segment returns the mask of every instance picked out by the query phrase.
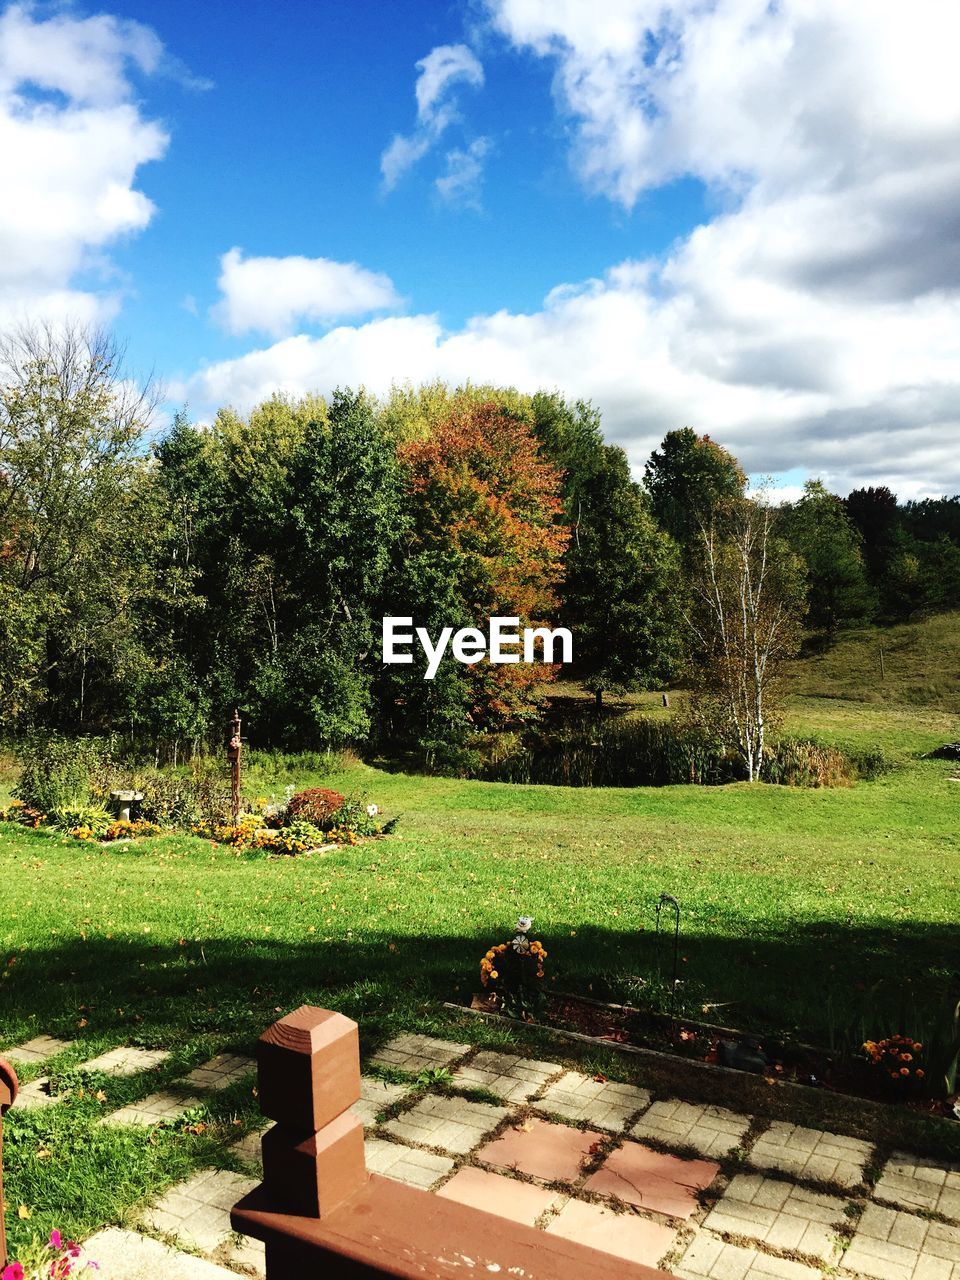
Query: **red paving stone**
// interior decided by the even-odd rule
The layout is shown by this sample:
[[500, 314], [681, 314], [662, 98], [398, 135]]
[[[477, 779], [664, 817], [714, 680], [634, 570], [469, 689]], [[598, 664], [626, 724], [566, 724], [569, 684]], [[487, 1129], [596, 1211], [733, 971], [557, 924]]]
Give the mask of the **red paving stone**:
[[558, 1200], [558, 1194], [519, 1180], [472, 1167], [464, 1167], [436, 1193], [441, 1196], [472, 1207], [486, 1211], [525, 1225], [533, 1226], [542, 1213]]
[[627, 1141], [622, 1147], [614, 1151], [585, 1184], [586, 1189], [604, 1195], [614, 1196], [628, 1203], [683, 1219], [689, 1218], [698, 1208], [695, 1192], [708, 1187], [719, 1171], [719, 1164], [702, 1160], [688, 1160], [655, 1152], [635, 1142]]
[[590, 1158], [592, 1145], [604, 1139], [604, 1135], [591, 1131], [584, 1131], [542, 1120], [526, 1121], [528, 1127], [508, 1129], [501, 1137], [481, 1148], [475, 1154], [480, 1160], [501, 1168], [512, 1168], [546, 1181], [579, 1179], [583, 1160]]
[[628, 1212], [617, 1213], [602, 1206], [570, 1199], [561, 1211], [546, 1227], [549, 1232], [631, 1261], [641, 1262], [653, 1268], [674, 1242], [677, 1231], [662, 1224], [650, 1221]]

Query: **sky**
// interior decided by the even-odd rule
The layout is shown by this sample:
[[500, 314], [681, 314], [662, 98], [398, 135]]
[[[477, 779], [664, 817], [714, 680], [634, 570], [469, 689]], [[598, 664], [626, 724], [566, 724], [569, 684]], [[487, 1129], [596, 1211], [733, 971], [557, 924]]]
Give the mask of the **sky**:
[[166, 413], [181, 405], [201, 423], [226, 404], [243, 412], [270, 395], [445, 379], [554, 390], [599, 407], [607, 438], [625, 447], [636, 473], [667, 430], [690, 425], [730, 448], [753, 476], [770, 475], [788, 497], [816, 476], [837, 492], [884, 483], [906, 499], [960, 493], [960, 76], [960, 5], [942, 0], [662, 0], [286, 0], [280, 5], [259, 0], [108, 0], [107, 6], [0, 3], [0, 327], [63, 316], [110, 327], [126, 346], [129, 371], [161, 381]]

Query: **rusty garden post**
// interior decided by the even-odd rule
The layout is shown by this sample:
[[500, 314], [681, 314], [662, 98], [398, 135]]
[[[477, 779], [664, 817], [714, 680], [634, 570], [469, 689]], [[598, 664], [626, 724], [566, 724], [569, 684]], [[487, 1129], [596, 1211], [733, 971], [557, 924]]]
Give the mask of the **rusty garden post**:
[[230, 727], [230, 734], [227, 744], [227, 756], [231, 769], [231, 823], [234, 828], [239, 825], [240, 801], [240, 776], [241, 768], [240, 761], [242, 745], [241, 740], [241, 723], [238, 709], [234, 709]]
[[16, 1099], [19, 1087], [17, 1075], [13, 1068], [6, 1060], [0, 1059], [0, 1267], [6, 1266], [8, 1259], [5, 1232], [5, 1219], [2, 1172], [2, 1117]]

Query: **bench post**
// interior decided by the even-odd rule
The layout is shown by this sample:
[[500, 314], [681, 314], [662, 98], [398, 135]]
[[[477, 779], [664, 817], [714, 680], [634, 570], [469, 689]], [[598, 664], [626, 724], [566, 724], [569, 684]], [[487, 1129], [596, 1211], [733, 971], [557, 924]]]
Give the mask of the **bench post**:
[[3, 1127], [2, 1118], [16, 1098], [19, 1086], [16, 1072], [6, 1060], [0, 1058], [0, 1267], [6, 1266], [8, 1259], [5, 1231], [5, 1210], [3, 1194], [2, 1159], [2, 1135]]

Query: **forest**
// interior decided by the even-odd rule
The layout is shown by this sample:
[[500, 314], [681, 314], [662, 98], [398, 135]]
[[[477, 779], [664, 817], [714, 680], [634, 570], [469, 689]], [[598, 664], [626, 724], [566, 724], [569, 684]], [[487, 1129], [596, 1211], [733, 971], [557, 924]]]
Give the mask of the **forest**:
[[[354, 745], [383, 752], [414, 752], [438, 764], [476, 735], [537, 724], [551, 676], [578, 683], [601, 708], [605, 694], [693, 683], [705, 664], [694, 599], [712, 537], [726, 538], [716, 513], [764, 507], [768, 558], [781, 566], [779, 590], [796, 625], [793, 646], [827, 647], [845, 627], [902, 622], [960, 607], [960, 495], [904, 502], [883, 486], [837, 495], [812, 479], [799, 500], [774, 507], [748, 490], [744, 469], [720, 443], [684, 424], [669, 432], [635, 479], [623, 449], [605, 441], [600, 413], [588, 403], [492, 386], [403, 386], [378, 399], [359, 388], [297, 399], [276, 395], [244, 415], [224, 406], [207, 425], [179, 412], [168, 429], [157, 431], [152, 397], [125, 378], [115, 342], [103, 333], [26, 327], [0, 341], [0, 731], [12, 738], [34, 729], [111, 734], [170, 759], [219, 738], [227, 711], [239, 707], [252, 743], [289, 748]], [[423, 652], [412, 666], [384, 666], [380, 650], [382, 618], [407, 614], [428, 631], [486, 625], [490, 616], [517, 616], [523, 626], [562, 625], [574, 634], [574, 663], [567, 668], [442, 661], [434, 680], [423, 680]]]

